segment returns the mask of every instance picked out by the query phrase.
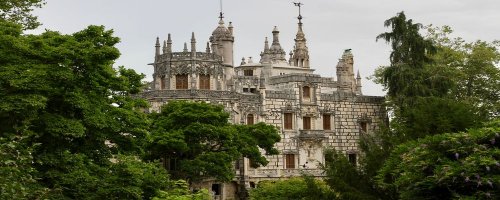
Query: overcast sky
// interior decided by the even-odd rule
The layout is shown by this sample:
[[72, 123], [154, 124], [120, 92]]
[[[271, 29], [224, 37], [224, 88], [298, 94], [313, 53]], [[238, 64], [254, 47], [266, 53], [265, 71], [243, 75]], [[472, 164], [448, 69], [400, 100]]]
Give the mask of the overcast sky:
[[[302, 12], [304, 27], [310, 54], [311, 67], [323, 76], [335, 76], [335, 66], [344, 49], [351, 49], [355, 57], [355, 70], [359, 69], [363, 79], [363, 93], [370, 95], [384, 95], [382, 87], [371, 82], [365, 78], [373, 73], [376, 66], [387, 65], [390, 47], [382, 41], [376, 42], [375, 37], [379, 34], [388, 30], [383, 27], [383, 21], [403, 10], [408, 18], [425, 25], [432, 24], [437, 26], [450, 25], [455, 31], [454, 36], [458, 36], [470, 41], [479, 39], [489, 41], [500, 38], [500, 0], [303, 0]], [[174, 51], [182, 51], [183, 43], [190, 41], [191, 32], [195, 32], [198, 43], [197, 49], [204, 50], [209, 37], [218, 24], [219, 0], [46, 0], [47, 5], [35, 12], [43, 24], [35, 33], [48, 29], [68, 33], [79, 31], [89, 25], [103, 25], [115, 31], [115, 35], [121, 38], [121, 43], [117, 46], [122, 54], [116, 63], [148, 75], [146, 80], [152, 80], [152, 67], [146, 64], [153, 62], [155, 37], [159, 36], [161, 40], [165, 40], [168, 33], [172, 33], [173, 47]], [[272, 36], [271, 32], [274, 26], [278, 26], [281, 44], [287, 53], [292, 49], [297, 28], [297, 20], [298, 10], [293, 5], [291, 0], [225, 0], [222, 5], [226, 24], [233, 21], [235, 40], [235, 64], [239, 64], [241, 57], [253, 57], [257, 62], [264, 45], [264, 38]]]

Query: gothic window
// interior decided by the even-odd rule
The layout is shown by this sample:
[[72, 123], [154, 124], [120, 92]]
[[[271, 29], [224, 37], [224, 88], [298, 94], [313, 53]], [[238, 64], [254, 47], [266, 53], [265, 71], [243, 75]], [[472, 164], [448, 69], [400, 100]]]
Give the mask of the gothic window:
[[254, 115], [252, 114], [248, 114], [247, 117], [247, 125], [253, 125], [254, 123]]
[[351, 164], [355, 166], [356, 166], [357, 160], [357, 154], [355, 153], [349, 153], [348, 155], [348, 159]]
[[162, 77], [160, 80], [160, 86], [161, 90], [164, 90], [165, 88], [165, 77]]
[[304, 86], [303, 89], [303, 97], [306, 98], [310, 98], [310, 87], [308, 86]]
[[244, 76], [253, 76], [253, 70], [244, 70]]
[[176, 89], [188, 89], [188, 75], [186, 74], [182, 74], [184, 75], [176, 75]]
[[363, 133], [367, 133], [367, 122], [360, 122], [360, 128], [362, 132]]
[[284, 129], [292, 129], [292, 113], [284, 113]]
[[331, 130], [331, 115], [329, 114], [324, 114], [323, 117], [323, 129], [326, 130]]
[[311, 117], [303, 117], [303, 130], [310, 130], [311, 128]]
[[210, 75], [204, 75], [200, 74], [199, 77], [199, 88], [203, 90], [210, 90]]
[[288, 169], [295, 169], [295, 155], [293, 154], [285, 154], [285, 168]]

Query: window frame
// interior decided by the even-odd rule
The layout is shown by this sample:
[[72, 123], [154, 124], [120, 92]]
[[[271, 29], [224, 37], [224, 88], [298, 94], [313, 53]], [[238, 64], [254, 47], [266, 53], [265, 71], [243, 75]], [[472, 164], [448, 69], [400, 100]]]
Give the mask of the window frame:
[[295, 160], [295, 154], [285, 154], [285, 169], [296, 169]]
[[189, 88], [188, 84], [189, 86], [189, 78], [187, 74], [179, 74], [175, 76], [176, 78], [176, 89], [187, 89]]
[[323, 114], [323, 130], [332, 130], [331, 125], [331, 114]]
[[199, 89], [202, 90], [210, 90], [210, 75], [207, 75], [199, 74]]
[[311, 130], [312, 126], [311, 125], [311, 121], [312, 121], [311, 117], [307, 116], [303, 116], [305, 117], [302, 117], [303, 121], [303, 130]]
[[293, 113], [284, 113], [283, 116], [284, 126], [283, 126], [285, 130], [289, 130], [293, 129]]
[[252, 114], [247, 114], [246, 124], [249, 125], [254, 125], [254, 121], [255, 123], [254, 119], [254, 115]]

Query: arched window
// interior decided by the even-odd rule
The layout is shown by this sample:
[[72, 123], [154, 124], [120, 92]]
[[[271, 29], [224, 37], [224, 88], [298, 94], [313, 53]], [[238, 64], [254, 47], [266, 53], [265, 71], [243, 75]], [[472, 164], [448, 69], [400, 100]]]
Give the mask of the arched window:
[[308, 86], [304, 86], [303, 89], [303, 97], [306, 98], [310, 98], [310, 87]]
[[254, 123], [254, 115], [253, 114], [249, 114], [248, 113], [247, 118], [246, 122], [247, 120], [247, 125], [253, 125]]

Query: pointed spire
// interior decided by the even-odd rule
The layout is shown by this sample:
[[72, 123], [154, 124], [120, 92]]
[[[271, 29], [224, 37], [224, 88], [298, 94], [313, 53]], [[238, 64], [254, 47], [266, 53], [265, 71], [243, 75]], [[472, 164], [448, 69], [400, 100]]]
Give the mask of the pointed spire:
[[191, 43], [191, 52], [195, 53], [196, 51], [196, 41], [194, 32], [192, 32]]
[[156, 38], [155, 50], [155, 54], [156, 56], [160, 55], [160, 44], [159, 37]]
[[210, 53], [210, 46], [209, 42], [205, 43], [207, 44], [206, 47], [206, 53]]
[[183, 52], [188, 52], [187, 44], [185, 41], [184, 46]]
[[172, 53], [172, 44], [171, 35], [169, 32], [167, 40], [167, 46], [166, 50], [167, 48], [167, 53]]
[[358, 69], [357, 73], [356, 84], [356, 94], [361, 95], [362, 95], [362, 92], [361, 87], [362, 89], [361, 77]]
[[167, 53], [167, 45], [165, 39], [163, 42], [163, 46], [162, 51], [163, 49], [163, 54]]
[[295, 3], [295, 5], [299, 7], [299, 14], [298, 19], [299, 19], [297, 32], [296, 37], [294, 40], [295, 42], [293, 60], [293, 65], [299, 67], [309, 68], [309, 60], [308, 47], [307, 47], [305, 35], [303, 31], [303, 24], [301, 21], [302, 17], [300, 13], [300, 6], [304, 4], [299, 3]]
[[272, 45], [277, 45], [275, 44], [279, 45], [279, 31], [277, 27], [278, 26], [274, 26], [272, 33], [273, 35], [273, 40]]
[[269, 50], [269, 46], [268, 37], [265, 37], [265, 41], [264, 52], [268, 51]]
[[286, 52], [283, 50], [279, 42], [279, 31], [277, 27], [278, 26], [275, 26], [272, 32], [273, 36], [273, 39], [272, 44], [270, 48], [270, 57], [273, 62], [278, 62], [285, 61], [286, 63], [285, 55], [286, 57]]

